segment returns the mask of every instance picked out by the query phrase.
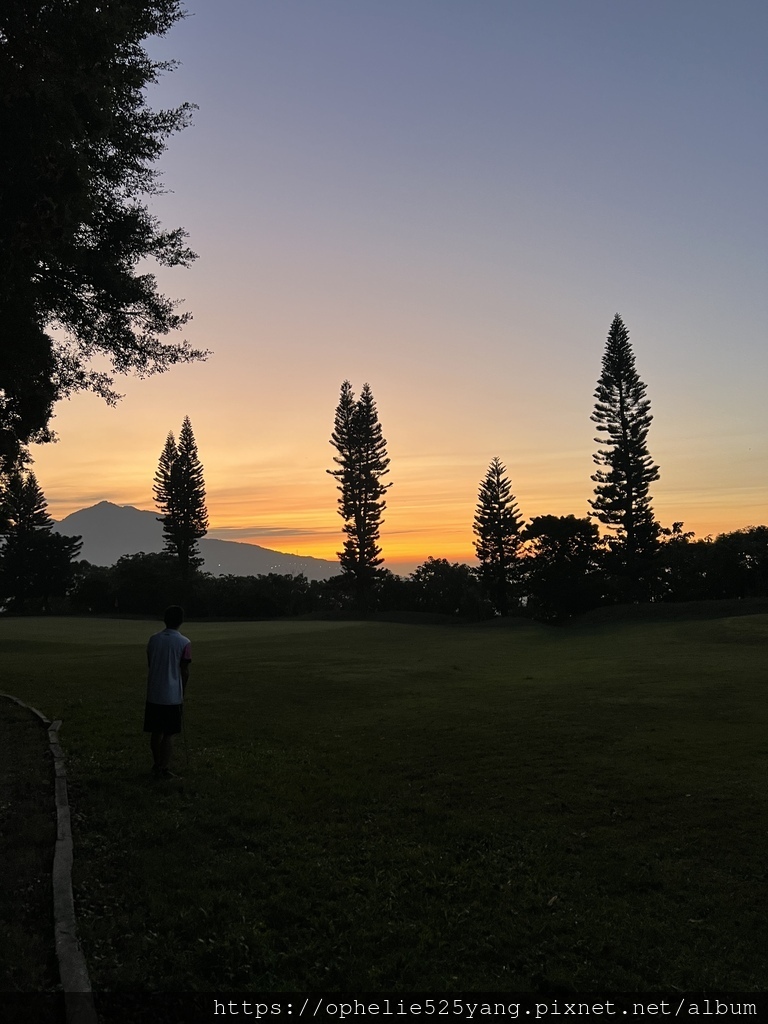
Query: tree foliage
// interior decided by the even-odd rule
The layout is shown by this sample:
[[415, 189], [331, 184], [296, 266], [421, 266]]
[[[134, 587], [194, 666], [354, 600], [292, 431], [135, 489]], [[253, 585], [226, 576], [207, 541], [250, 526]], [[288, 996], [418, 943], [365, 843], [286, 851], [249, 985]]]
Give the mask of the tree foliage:
[[601, 551], [598, 527], [587, 518], [578, 518], [572, 515], [564, 516], [542, 515], [533, 518], [522, 534], [530, 555], [525, 561], [525, 575], [529, 610], [535, 617], [548, 621], [559, 621], [599, 604], [601, 593]]
[[200, 573], [188, 579], [183, 576], [177, 558], [167, 553], [140, 553], [122, 556], [111, 568], [85, 564], [71, 601], [74, 610], [96, 613], [140, 614], [161, 616], [164, 609], [172, 604], [183, 603], [187, 617], [215, 617], [231, 619], [271, 618], [304, 614], [313, 609], [311, 586], [304, 576], [270, 574], [246, 577], [230, 575], [216, 577]]
[[479, 564], [479, 576], [485, 591], [493, 602], [499, 615], [507, 615], [509, 611], [511, 591], [519, 566], [522, 520], [506, 472], [506, 468], [499, 458], [495, 457], [491, 462], [486, 475], [480, 485], [477, 505], [473, 528], [476, 537], [474, 544]]
[[457, 615], [477, 619], [492, 616], [493, 612], [488, 602], [483, 599], [477, 576], [467, 564], [451, 563], [446, 559], [430, 557], [410, 574], [409, 581], [415, 591], [415, 608], [420, 611], [448, 615]]
[[668, 601], [688, 601], [764, 597], [768, 596], [768, 526], [754, 526], [722, 534], [713, 539], [693, 540], [691, 533], [668, 531], [656, 554], [655, 563], [658, 599]]
[[597, 443], [607, 445], [592, 456], [599, 468], [591, 478], [595, 483], [595, 499], [590, 501], [595, 518], [615, 532], [617, 541], [614, 546], [630, 575], [638, 575], [640, 560], [652, 553], [656, 544], [659, 527], [655, 520], [649, 493], [649, 485], [659, 478], [659, 471], [648, 453], [647, 437], [652, 417], [645, 384], [638, 377], [628, 331], [617, 312], [611, 324], [602, 363], [602, 370], [595, 393], [596, 404], [591, 418], [601, 436], [595, 439]]
[[208, 522], [203, 471], [190, 419], [187, 415], [183, 422], [177, 446], [173, 433], [169, 432], [158, 462], [153, 489], [155, 500], [162, 514], [159, 520], [163, 525], [166, 551], [176, 556], [183, 574], [187, 575], [204, 563], [196, 542], [207, 534]]
[[18, 471], [9, 475], [3, 490], [2, 498], [3, 526], [6, 536], [24, 536], [36, 531], [50, 532], [54, 523], [47, 510], [47, 502], [34, 473], [23, 473]]
[[167, 528], [174, 516], [175, 509], [173, 504], [174, 494], [172, 480], [172, 470], [178, 455], [178, 450], [173, 432], [169, 431], [162, 451], [159, 458], [158, 465], [154, 478], [153, 491], [155, 501], [163, 515], [157, 520], [163, 523], [164, 534], [168, 540]]
[[350, 382], [346, 379], [342, 384], [330, 442], [338, 453], [333, 459], [338, 468], [326, 471], [336, 479], [339, 492], [338, 511], [344, 522], [343, 531], [345, 538], [342, 551], [338, 553], [343, 574], [353, 577], [358, 606], [364, 611], [368, 603], [378, 568], [383, 562], [378, 542], [386, 503], [384, 496], [391, 483], [382, 483], [382, 477], [389, 473], [389, 460], [375, 402], [369, 384], [364, 384], [359, 399], [355, 400]]
[[[246, 577], [199, 574], [183, 579], [177, 558], [167, 553], [126, 555], [110, 568], [77, 563], [75, 585], [67, 590], [70, 606], [80, 612], [160, 615], [168, 604], [183, 603], [189, 616], [232, 618], [270, 618], [303, 614], [330, 616], [354, 614], [354, 578], [338, 575], [324, 581], [307, 582], [306, 577], [274, 574]], [[545, 622], [558, 622], [597, 606], [619, 601], [594, 523], [574, 516], [543, 516], [534, 518], [523, 533], [530, 554], [520, 562], [521, 584], [529, 598], [525, 612]], [[681, 531], [668, 531], [654, 558], [655, 602], [678, 602], [768, 598], [768, 527], [759, 526], [696, 542]], [[473, 621], [494, 616], [493, 606], [481, 593], [477, 574], [468, 566], [430, 557], [408, 577], [397, 576], [385, 569], [378, 570], [371, 605], [380, 613], [420, 619], [424, 615], [456, 615]]]
[[[195, 257], [181, 228], [164, 230], [143, 200], [162, 191], [154, 165], [164, 150], [169, 136], [189, 124], [192, 105], [154, 112], [147, 104], [144, 91], [173, 63], [152, 61], [142, 44], [147, 37], [164, 34], [184, 15], [180, 0], [115, 0], [106, 4], [37, 0], [6, 0], [0, 7], [0, 326], [0, 467], [7, 469], [25, 460], [26, 444], [51, 439], [48, 425], [55, 401], [78, 390], [91, 390], [111, 403], [116, 400], [112, 372], [143, 375], [164, 371], [174, 364], [204, 357], [205, 353], [162, 338], [186, 324], [190, 314], [176, 312], [177, 303], [160, 293], [153, 273], [136, 271], [139, 263], [148, 258], [163, 266], [188, 265]], [[92, 357], [106, 355], [111, 373], [93, 369]]]
[[119, 613], [161, 615], [164, 608], [172, 604], [186, 602], [187, 594], [185, 590], [178, 559], [166, 552], [158, 553], [139, 553], [122, 556], [109, 571], [112, 603], [115, 611]]
[[82, 546], [80, 537], [65, 536], [52, 532], [53, 522], [47, 510], [47, 502], [34, 474], [15, 471], [10, 474], [3, 489], [1, 498], [4, 540], [0, 554], [0, 597], [11, 611], [18, 613], [50, 612], [52, 598], [64, 598], [75, 580], [76, 572], [74, 561]]

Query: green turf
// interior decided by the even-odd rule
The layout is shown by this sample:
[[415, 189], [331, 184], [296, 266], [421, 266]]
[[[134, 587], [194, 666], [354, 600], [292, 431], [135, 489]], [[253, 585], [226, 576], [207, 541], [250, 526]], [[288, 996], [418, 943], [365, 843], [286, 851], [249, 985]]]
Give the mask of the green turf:
[[768, 988], [765, 888], [767, 728], [765, 667], [768, 615], [710, 621], [585, 624], [558, 630], [532, 624], [440, 626], [312, 622], [186, 624], [195, 651], [187, 708], [188, 769], [181, 744], [175, 761], [183, 782], [155, 783], [141, 726], [144, 695], [144, 644], [154, 624], [132, 621], [0, 620], [0, 648], [7, 689], [65, 723], [60, 734], [69, 759], [76, 847], [74, 882], [82, 941], [96, 989], [423, 990], [762, 990]]

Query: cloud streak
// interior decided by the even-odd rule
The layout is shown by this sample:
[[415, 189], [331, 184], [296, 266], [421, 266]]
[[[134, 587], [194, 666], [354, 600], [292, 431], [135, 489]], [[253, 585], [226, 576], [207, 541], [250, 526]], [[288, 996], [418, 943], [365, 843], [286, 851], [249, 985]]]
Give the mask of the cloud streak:
[[210, 529], [207, 536], [217, 539], [232, 541], [244, 540], [259, 537], [312, 537], [329, 535], [333, 532], [329, 529], [301, 529], [286, 527], [224, 527]]

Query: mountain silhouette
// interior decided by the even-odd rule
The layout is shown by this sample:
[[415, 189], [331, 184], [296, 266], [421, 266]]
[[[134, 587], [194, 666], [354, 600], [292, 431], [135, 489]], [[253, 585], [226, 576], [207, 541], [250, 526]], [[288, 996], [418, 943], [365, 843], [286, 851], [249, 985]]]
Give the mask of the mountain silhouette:
[[[103, 501], [93, 506], [79, 510], [54, 523], [54, 530], [60, 534], [82, 536], [83, 544], [79, 557], [95, 565], [111, 566], [124, 554], [161, 552], [164, 548], [162, 526], [155, 512], [138, 509], [132, 506], [119, 506], [108, 501]], [[340, 573], [339, 562], [284, 553], [247, 543], [204, 538], [197, 543], [204, 561], [202, 570], [217, 575], [303, 574], [310, 580], [322, 580]]]

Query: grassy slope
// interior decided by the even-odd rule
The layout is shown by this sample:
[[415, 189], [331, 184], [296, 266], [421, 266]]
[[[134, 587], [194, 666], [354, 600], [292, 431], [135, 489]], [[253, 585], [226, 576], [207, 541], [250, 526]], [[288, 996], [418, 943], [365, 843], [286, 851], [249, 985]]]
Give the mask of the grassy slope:
[[511, 629], [313, 622], [188, 624], [195, 657], [187, 711], [190, 764], [178, 784], [148, 779], [149, 759], [141, 729], [145, 641], [152, 624], [120, 621], [0, 621], [0, 648], [10, 690], [63, 722], [75, 808], [75, 883], [82, 936], [95, 988], [423, 990], [468, 989], [756, 990], [768, 988], [765, 959], [766, 723], [764, 656], [768, 616], [701, 622], [596, 624], [557, 631], [526, 624]]

